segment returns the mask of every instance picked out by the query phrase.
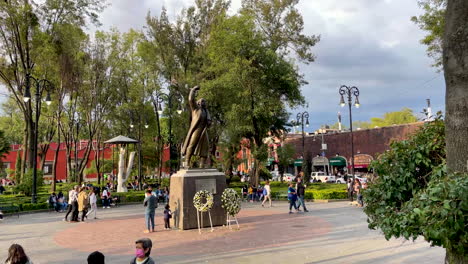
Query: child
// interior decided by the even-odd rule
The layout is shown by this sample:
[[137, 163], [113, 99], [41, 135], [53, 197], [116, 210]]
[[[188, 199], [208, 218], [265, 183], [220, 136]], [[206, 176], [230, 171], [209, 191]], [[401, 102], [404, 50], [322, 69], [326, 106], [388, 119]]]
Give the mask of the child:
[[172, 212], [171, 212], [169, 204], [168, 204], [165, 206], [164, 215], [165, 228], [166, 230], [170, 229], [170, 221], [169, 221], [172, 217]]

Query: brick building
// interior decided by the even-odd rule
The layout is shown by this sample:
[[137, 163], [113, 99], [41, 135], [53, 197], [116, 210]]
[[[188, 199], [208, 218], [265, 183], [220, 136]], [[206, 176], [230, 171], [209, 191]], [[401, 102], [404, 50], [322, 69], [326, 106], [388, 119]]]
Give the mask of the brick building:
[[[350, 132], [344, 132], [323, 134], [323, 143], [322, 140], [322, 134], [305, 135], [305, 153], [306, 159], [312, 159], [313, 171], [322, 170], [328, 172], [335, 173], [338, 169], [342, 171], [346, 168], [350, 169], [351, 153], [351, 139]], [[359, 130], [353, 131], [355, 158], [355, 171], [365, 173], [367, 171], [368, 166], [372, 160], [378, 157], [378, 155], [388, 150], [391, 142], [408, 139], [410, 135], [415, 133], [425, 122], [414, 123], [385, 127]], [[284, 141], [285, 144], [291, 144], [295, 147], [296, 151], [295, 174], [302, 169], [302, 134], [291, 134]], [[327, 145], [326, 150], [322, 151], [321, 146], [322, 143]]]

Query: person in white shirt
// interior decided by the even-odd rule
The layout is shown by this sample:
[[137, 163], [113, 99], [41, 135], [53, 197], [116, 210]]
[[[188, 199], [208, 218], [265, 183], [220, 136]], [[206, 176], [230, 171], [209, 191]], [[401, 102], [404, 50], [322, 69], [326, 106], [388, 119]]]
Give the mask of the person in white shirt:
[[262, 207], [263, 207], [265, 202], [266, 202], [267, 198], [269, 200], [269, 204], [271, 208], [272, 206], [271, 193], [270, 184], [269, 186], [269, 181], [266, 181], [264, 188], [264, 199], [262, 203]]
[[89, 200], [91, 207], [91, 209], [86, 215], [87, 218], [92, 213], [94, 213], [94, 219], [97, 219], [96, 215], [97, 211], [97, 199], [94, 188], [92, 186], [89, 195]]
[[[78, 192], [77, 192], [79, 187], [77, 184], [73, 189], [69, 191], [68, 209], [64, 219], [64, 221], [68, 221], [68, 216], [70, 213], [72, 214], [71, 221], [77, 221], [78, 215], [78, 206], [77, 202], [78, 196]], [[75, 208], [76, 210], [76, 219], [75, 216]]]

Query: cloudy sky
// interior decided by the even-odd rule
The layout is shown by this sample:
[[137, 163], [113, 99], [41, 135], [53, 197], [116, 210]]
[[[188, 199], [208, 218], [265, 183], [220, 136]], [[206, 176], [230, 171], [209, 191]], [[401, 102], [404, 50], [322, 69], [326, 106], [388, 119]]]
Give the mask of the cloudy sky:
[[[386, 112], [397, 111], [404, 107], [409, 107], [419, 114], [426, 105], [426, 98], [431, 99], [433, 112], [444, 109], [445, 85], [443, 75], [430, 66], [433, 61], [425, 55], [425, 47], [418, 42], [425, 35], [417, 26], [410, 21], [411, 16], [422, 13], [415, 0], [301, 0], [298, 7], [304, 18], [306, 34], [321, 35], [321, 40], [313, 49], [318, 59], [310, 65], [300, 65], [300, 69], [309, 84], [302, 88], [309, 107], [290, 110], [294, 117], [297, 112], [307, 110], [310, 114], [311, 130], [325, 124], [332, 124], [336, 122], [338, 110], [342, 112], [343, 122], [349, 124], [348, 111], [339, 107], [339, 99], [338, 89], [342, 84], [356, 86], [360, 89], [360, 98], [361, 107], [353, 110], [353, 120], [367, 121], [372, 117], [380, 117]], [[158, 15], [164, 5], [173, 19], [182, 8], [193, 4], [194, 0], [110, 0], [111, 4], [102, 15], [103, 31], [115, 26], [121, 31], [126, 31], [131, 28], [140, 29], [145, 25], [145, 17], [149, 10], [152, 15]], [[240, 0], [232, 0], [232, 13], [240, 6]]]

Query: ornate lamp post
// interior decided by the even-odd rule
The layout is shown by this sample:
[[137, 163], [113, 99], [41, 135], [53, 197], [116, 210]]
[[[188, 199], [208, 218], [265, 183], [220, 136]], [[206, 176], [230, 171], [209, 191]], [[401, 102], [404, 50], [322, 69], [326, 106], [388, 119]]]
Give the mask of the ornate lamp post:
[[[169, 137], [168, 141], [170, 153], [170, 160], [175, 159], [176, 152], [173, 148], [172, 140], [173, 142], [172, 133], [172, 117], [173, 101], [176, 100], [177, 102], [177, 113], [180, 115], [183, 111], [182, 106], [183, 98], [178, 92], [174, 92], [170, 90], [169, 94], [161, 92], [157, 92], [153, 97], [153, 102], [154, 108], [157, 112], [158, 132], [158, 138], [160, 139], [161, 137], [159, 121], [160, 116], [162, 116], [163, 112], [162, 102], [165, 101], [167, 102], [167, 106], [169, 110]], [[161, 168], [159, 172], [161, 176]], [[172, 170], [172, 165], [171, 168]]]
[[300, 126], [298, 125], [300, 124], [302, 128], [302, 152], [303, 166], [304, 178], [308, 177], [307, 176], [307, 170], [306, 172], [307, 165], [305, 159], [305, 142], [304, 123], [304, 118], [306, 121], [305, 123], [306, 127], [309, 127], [309, 113], [306, 111], [297, 114], [296, 119], [296, 127]]
[[35, 103], [35, 118], [33, 128], [33, 158], [32, 162], [33, 166], [33, 175], [32, 198], [31, 203], [37, 203], [37, 157], [38, 125], [40, 114], [39, 110], [41, 105], [41, 98], [42, 92], [41, 88], [47, 90], [46, 103], [48, 105], [52, 103], [49, 90], [47, 87], [52, 87], [52, 83], [45, 79], [37, 79], [32, 76], [28, 74], [26, 77], [26, 85], [23, 97], [23, 102], [28, 103], [31, 99], [31, 93], [30, 88], [31, 84], [31, 80], [36, 84]]
[[353, 136], [352, 115], [352, 99], [353, 95], [355, 98], [355, 102], [354, 104], [356, 108], [360, 107], [359, 99], [359, 95], [360, 93], [358, 88], [354, 86], [350, 87], [345, 85], [342, 85], [339, 89], [339, 93], [341, 96], [340, 103], [341, 107], [345, 107], [345, 102], [344, 97], [346, 94], [349, 109], [350, 123], [351, 145], [351, 168], [352, 170], [353, 184], [355, 179], [354, 160], [354, 149]]

